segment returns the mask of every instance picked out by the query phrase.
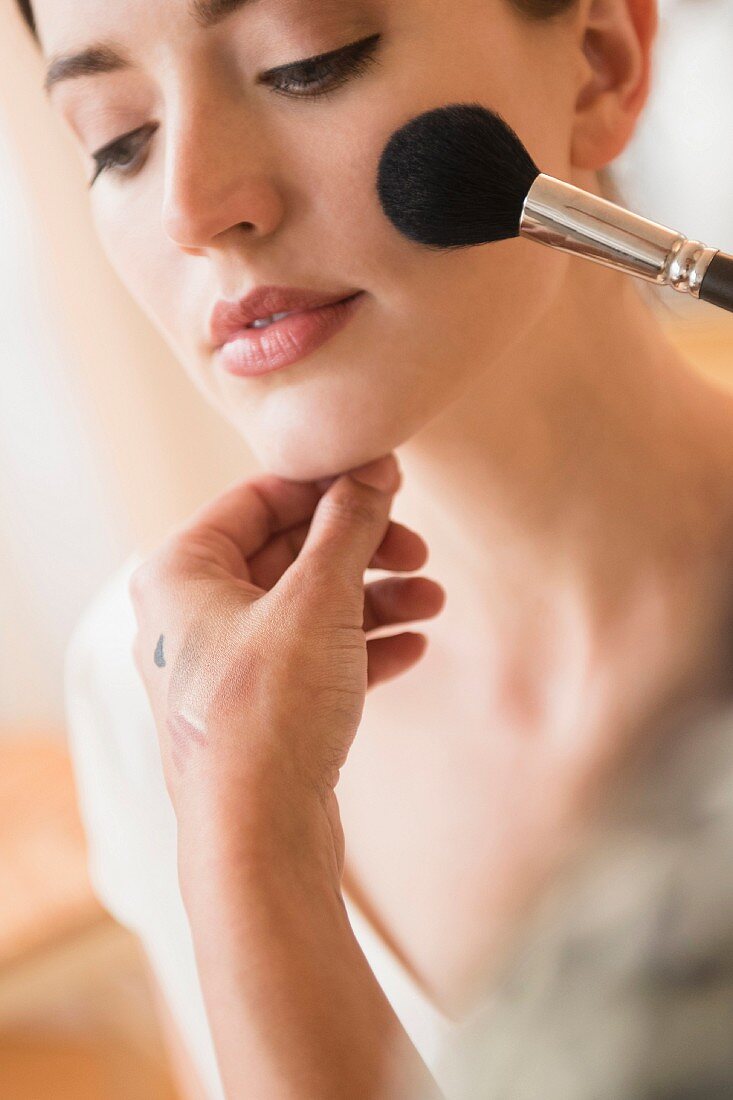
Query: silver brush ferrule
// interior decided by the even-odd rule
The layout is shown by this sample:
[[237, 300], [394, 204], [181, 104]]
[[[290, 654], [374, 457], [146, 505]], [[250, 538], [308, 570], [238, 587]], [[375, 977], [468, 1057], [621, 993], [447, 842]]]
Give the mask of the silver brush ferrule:
[[688, 239], [683, 235], [635, 214], [618, 205], [548, 175], [540, 174], [527, 195], [520, 224], [520, 235], [565, 252], [572, 253], [657, 284], [671, 286], [678, 291], [699, 298], [701, 284], [711, 262], [719, 250]]

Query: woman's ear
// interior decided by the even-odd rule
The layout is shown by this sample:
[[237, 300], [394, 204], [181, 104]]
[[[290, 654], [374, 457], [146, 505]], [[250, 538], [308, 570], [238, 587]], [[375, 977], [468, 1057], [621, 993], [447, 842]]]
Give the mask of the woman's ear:
[[583, 11], [578, 23], [581, 37], [579, 45], [582, 51], [581, 84], [578, 92], [570, 158], [574, 167], [599, 171], [617, 157], [629, 141], [648, 95], [651, 76], [651, 55], [658, 24], [657, 0], [583, 0]]

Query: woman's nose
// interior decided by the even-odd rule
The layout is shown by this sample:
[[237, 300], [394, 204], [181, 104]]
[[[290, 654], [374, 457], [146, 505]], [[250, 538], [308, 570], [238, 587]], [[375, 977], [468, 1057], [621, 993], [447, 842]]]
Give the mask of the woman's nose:
[[271, 235], [280, 224], [284, 213], [283, 200], [268, 162], [267, 150], [262, 147], [262, 136], [253, 128], [235, 124], [210, 117], [217, 112], [209, 112], [208, 116], [188, 121], [169, 134], [169, 147], [166, 152], [166, 162], [162, 220], [164, 231], [173, 242], [183, 248], [201, 250], [222, 241], [224, 234], [235, 227], [240, 233], [244, 229], [253, 240]]

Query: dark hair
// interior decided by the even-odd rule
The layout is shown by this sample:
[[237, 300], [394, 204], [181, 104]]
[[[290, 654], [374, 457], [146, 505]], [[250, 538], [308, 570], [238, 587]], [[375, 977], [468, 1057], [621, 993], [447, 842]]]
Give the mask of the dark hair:
[[536, 19], [549, 18], [562, 13], [574, 6], [576, 0], [508, 0], [514, 7], [523, 14]]
[[31, 5], [31, 0], [18, 0], [18, 4], [23, 18], [33, 34], [37, 39], [37, 34], [34, 16]]
[[[575, 4], [576, 0], [508, 0], [519, 11], [530, 18], [539, 19], [548, 18], [566, 11]], [[37, 39], [37, 33], [34, 15], [32, 9], [31, 0], [17, 0], [20, 11], [24, 20], [33, 34]]]

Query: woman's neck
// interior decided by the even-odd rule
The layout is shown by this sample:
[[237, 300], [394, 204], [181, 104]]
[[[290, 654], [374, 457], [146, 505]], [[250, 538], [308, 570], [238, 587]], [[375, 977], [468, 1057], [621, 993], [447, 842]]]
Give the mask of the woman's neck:
[[[733, 516], [733, 396], [719, 393], [678, 356], [633, 280], [600, 266], [570, 258], [566, 283], [554, 310], [485, 373], [459, 399], [398, 450], [405, 477], [393, 515], [423, 534], [432, 550], [426, 573], [445, 584], [449, 598], [442, 620], [430, 625], [430, 633], [453, 639], [454, 652], [486, 670], [489, 655], [498, 680], [486, 686], [493, 707], [498, 696], [522, 700], [518, 722], [548, 721], [542, 702], [550, 688], [566, 687], [574, 669], [581, 677], [607, 645], [622, 644], [619, 629], [629, 628], [629, 610], [637, 609], [640, 631], [670, 630], [699, 604], [704, 571], [719, 565], [723, 530]], [[507, 689], [519, 679], [526, 690]]]

